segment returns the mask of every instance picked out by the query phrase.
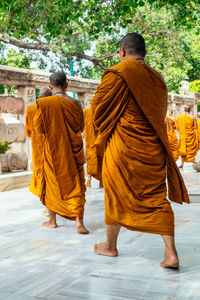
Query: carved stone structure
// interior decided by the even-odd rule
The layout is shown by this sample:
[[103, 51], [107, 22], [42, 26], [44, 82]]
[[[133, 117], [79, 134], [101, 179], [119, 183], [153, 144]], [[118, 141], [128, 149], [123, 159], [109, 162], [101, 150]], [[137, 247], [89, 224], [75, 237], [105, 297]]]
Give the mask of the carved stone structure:
[[169, 93], [168, 96], [168, 107], [173, 109], [175, 113], [175, 117], [179, 116], [177, 115], [184, 112], [184, 107], [185, 105], [189, 105], [192, 107], [192, 111], [195, 116], [197, 113], [196, 99], [195, 98], [190, 96], [191, 95], [182, 95]]
[[22, 124], [6, 124], [0, 123], [0, 142], [25, 142], [26, 137], [25, 136], [24, 125]]
[[28, 162], [28, 159], [26, 153], [25, 153], [21, 152], [23, 153], [19, 153], [13, 154], [15, 153], [9, 154], [0, 154], [0, 160], [1, 168], [2, 172], [7, 172], [19, 170], [26, 170]]
[[11, 96], [0, 96], [0, 113], [20, 114], [23, 115], [24, 113], [24, 102], [23, 98], [18, 98]]

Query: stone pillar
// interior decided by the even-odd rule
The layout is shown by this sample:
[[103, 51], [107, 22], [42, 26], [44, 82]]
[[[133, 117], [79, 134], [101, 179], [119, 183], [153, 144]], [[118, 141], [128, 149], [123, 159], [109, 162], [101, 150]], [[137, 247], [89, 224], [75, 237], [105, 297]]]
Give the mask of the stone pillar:
[[[17, 90], [18, 97], [22, 97], [24, 100], [25, 112], [28, 105], [32, 105], [36, 104], [36, 91], [34, 86], [19, 86], [18, 85]], [[26, 138], [26, 142], [23, 144], [22, 145], [21, 152], [25, 152], [27, 154], [28, 160], [28, 166], [27, 168], [29, 171], [32, 170], [32, 153], [31, 140], [30, 138]], [[20, 116], [20, 120], [24, 125], [25, 123], [25, 114], [22, 116]]]
[[90, 92], [92, 93], [80, 92], [78, 92], [77, 94], [78, 98], [81, 102], [83, 106], [83, 108], [87, 108], [90, 107], [90, 102], [94, 94], [95, 93]]

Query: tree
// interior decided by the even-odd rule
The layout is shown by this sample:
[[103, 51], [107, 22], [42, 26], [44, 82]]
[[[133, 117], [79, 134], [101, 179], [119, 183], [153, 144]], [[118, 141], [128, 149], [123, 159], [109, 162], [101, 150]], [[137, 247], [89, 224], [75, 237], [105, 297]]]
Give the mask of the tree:
[[[174, 21], [178, 24], [186, 24], [190, 26], [196, 21], [199, 15], [198, 6], [199, 0], [187, 1], [189, 0], [150, 0], [146, 1], [142, 0], [88, 0], [84, 1], [78, 0], [14, 0], [6, 1], [4, 0], [0, 2], [0, 41], [6, 43], [14, 45], [24, 49], [33, 49], [43, 51], [50, 51], [63, 54], [65, 56], [74, 56], [78, 58], [87, 60], [102, 68], [102, 57], [93, 57], [83, 52], [90, 48], [90, 42], [98, 39], [102, 32], [105, 34], [115, 33], [119, 33], [119, 28], [125, 28], [132, 23], [132, 18], [137, 12], [137, 7], [144, 7], [147, 2], [153, 8], [158, 10], [163, 7], [174, 12]], [[77, 45], [81, 40], [84, 44], [84, 51], [81, 51], [77, 51]], [[108, 53], [111, 57], [114, 53]]]

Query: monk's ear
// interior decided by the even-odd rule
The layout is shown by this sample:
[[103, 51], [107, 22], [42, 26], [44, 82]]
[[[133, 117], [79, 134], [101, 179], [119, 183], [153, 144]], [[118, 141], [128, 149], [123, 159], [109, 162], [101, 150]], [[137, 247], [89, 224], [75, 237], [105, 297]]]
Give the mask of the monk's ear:
[[66, 90], [68, 86], [68, 82], [66, 82], [65, 84], [65, 88]]
[[53, 87], [50, 83], [49, 86], [49, 87], [53, 92]]

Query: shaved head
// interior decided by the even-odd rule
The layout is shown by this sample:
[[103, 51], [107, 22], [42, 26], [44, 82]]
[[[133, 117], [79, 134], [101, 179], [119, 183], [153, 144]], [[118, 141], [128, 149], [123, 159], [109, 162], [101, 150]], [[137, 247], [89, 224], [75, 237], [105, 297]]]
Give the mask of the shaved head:
[[52, 92], [50, 88], [45, 87], [41, 89], [40, 88], [40, 93], [39, 98], [48, 97], [48, 96], [52, 96]]
[[146, 55], [146, 51], [144, 38], [139, 34], [134, 32], [128, 34], [123, 37], [120, 43], [120, 49], [122, 49], [122, 48], [127, 51], [130, 55], [139, 55], [143, 57]]
[[64, 88], [66, 84], [67, 80], [66, 76], [64, 72], [56, 72], [52, 74], [51, 73], [50, 80], [50, 84], [54, 87], [60, 88]]
[[185, 112], [190, 113], [192, 108], [191, 106], [187, 105], [184, 107]]

